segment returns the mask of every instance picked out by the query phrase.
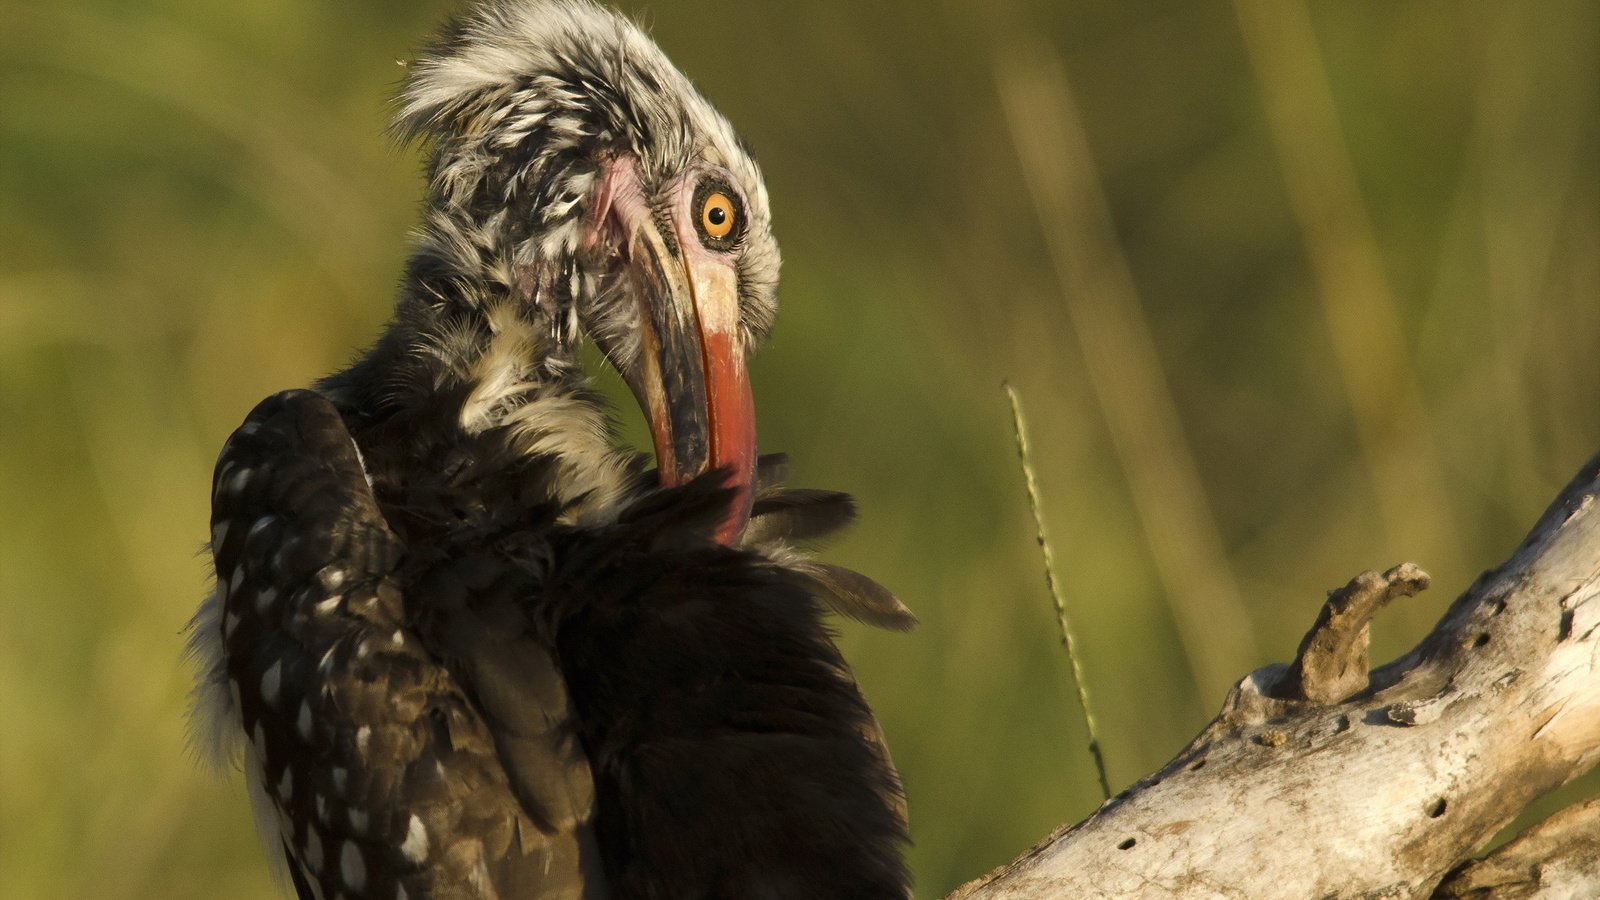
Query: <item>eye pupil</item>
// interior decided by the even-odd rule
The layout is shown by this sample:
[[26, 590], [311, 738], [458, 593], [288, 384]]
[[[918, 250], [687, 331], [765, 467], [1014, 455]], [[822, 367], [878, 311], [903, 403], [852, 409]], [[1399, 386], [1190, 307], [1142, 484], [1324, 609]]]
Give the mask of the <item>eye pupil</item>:
[[724, 224], [727, 218], [727, 211], [723, 208], [719, 206], [710, 209], [707, 214], [707, 218], [710, 223], [714, 225], [720, 225]]

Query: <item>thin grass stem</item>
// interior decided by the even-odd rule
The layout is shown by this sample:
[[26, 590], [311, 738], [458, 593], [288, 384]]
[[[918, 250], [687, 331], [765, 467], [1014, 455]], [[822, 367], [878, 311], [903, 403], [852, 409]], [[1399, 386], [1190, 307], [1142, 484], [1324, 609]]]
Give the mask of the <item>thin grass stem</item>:
[[1089, 752], [1093, 758], [1104, 798], [1110, 800], [1111, 791], [1095, 718], [1092, 711], [1087, 684], [1080, 662], [1062, 591], [1055, 573], [1054, 557], [1042, 512], [1036, 476], [1031, 461], [1031, 451], [1024, 417], [1019, 396], [1009, 382], [1003, 382], [1002, 386], [1010, 402], [1016, 444], [1036, 531], [1036, 536], [1044, 563], [1046, 583], [1053, 602], [1062, 643], [1070, 662], [1077, 697], [1089, 736]]

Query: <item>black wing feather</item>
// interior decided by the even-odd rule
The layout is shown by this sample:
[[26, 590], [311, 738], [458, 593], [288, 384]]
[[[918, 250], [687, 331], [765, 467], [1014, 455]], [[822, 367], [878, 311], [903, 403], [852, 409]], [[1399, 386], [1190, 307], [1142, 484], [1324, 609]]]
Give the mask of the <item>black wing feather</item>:
[[[335, 407], [314, 392], [291, 391], [266, 399], [223, 448], [214, 482], [213, 530], [227, 666], [250, 747], [247, 765], [258, 765], [301, 897], [316, 883], [322, 896], [439, 898], [479, 896], [489, 886], [504, 898], [591, 898], [606, 893], [588, 828], [592, 795], [588, 767], [563, 716], [565, 689], [548, 656], [527, 641], [483, 655], [480, 666], [451, 671], [439, 658], [470, 638], [463, 630], [488, 628], [482, 617], [454, 616], [455, 634], [430, 631], [439, 618], [415, 615], [416, 608], [449, 609], [454, 597], [470, 612], [513, 607], [527, 593], [526, 578], [491, 560], [407, 551], [382, 514], [359, 453]], [[496, 721], [474, 692], [479, 686], [491, 695], [515, 693], [525, 708], [555, 697], [543, 720]], [[474, 686], [471, 677], [521, 680]]]

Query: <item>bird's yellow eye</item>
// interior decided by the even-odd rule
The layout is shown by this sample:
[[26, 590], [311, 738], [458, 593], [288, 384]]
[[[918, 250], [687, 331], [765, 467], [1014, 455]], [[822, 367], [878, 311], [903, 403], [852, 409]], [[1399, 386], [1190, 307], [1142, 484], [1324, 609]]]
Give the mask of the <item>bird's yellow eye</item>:
[[732, 233], [736, 223], [736, 207], [728, 195], [715, 191], [704, 198], [701, 211], [701, 224], [704, 231], [710, 238], [726, 238]]

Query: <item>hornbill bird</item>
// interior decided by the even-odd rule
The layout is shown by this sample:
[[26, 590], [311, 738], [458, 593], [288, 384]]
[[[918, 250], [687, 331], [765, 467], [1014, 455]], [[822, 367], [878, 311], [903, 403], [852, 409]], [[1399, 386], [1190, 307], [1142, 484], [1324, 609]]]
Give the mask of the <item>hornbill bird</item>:
[[[427, 207], [387, 331], [346, 370], [260, 403], [224, 445], [214, 474], [211, 545], [217, 587], [191, 623], [191, 649], [201, 662], [194, 722], [213, 759], [243, 767], [259, 834], [283, 877], [305, 898], [900, 898], [908, 895], [903, 794], [879, 729], [822, 620], [825, 605], [884, 627], [909, 628], [911, 614], [875, 582], [794, 549], [854, 517], [846, 495], [781, 487], [777, 459], [757, 456], [747, 358], [773, 325], [779, 259], [760, 171], [729, 125], [634, 24], [585, 0], [491, 0], [459, 17], [408, 72], [397, 129], [427, 148]], [[637, 396], [651, 428], [656, 468], [612, 444], [608, 414], [582, 372], [578, 345], [591, 338]]]

